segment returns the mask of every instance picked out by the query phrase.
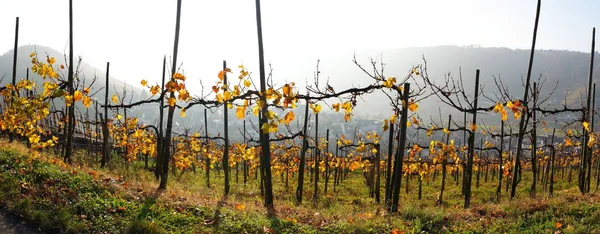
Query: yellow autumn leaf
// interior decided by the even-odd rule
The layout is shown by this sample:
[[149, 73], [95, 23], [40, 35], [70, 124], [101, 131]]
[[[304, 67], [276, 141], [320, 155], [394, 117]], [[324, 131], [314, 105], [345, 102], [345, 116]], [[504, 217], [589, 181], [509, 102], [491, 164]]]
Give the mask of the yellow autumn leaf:
[[175, 106], [176, 102], [176, 99], [174, 97], [170, 97], [168, 100], [169, 106], [171, 106], [171, 107]]
[[384, 119], [384, 122], [382, 127], [384, 132], [388, 130], [389, 128], [389, 123], [388, 119]]
[[263, 132], [264, 133], [268, 133], [277, 132], [278, 128], [279, 127], [275, 124], [271, 123], [266, 123], [262, 125], [261, 129]]
[[519, 120], [521, 116], [521, 112], [519, 111], [518, 111], [514, 113], [514, 118], [517, 120]]
[[344, 102], [342, 105], [342, 109], [344, 109], [346, 113], [347, 113], [351, 112], [353, 107], [352, 106], [351, 102], [347, 101], [348, 102]]
[[316, 105], [312, 105], [311, 108], [314, 112], [316, 114], [318, 114], [321, 110], [321, 106], [318, 104], [314, 104]]
[[396, 78], [394, 77], [388, 77], [390, 78], [386, 79], [383, 85], [388, 88], [391, 88], [396, 82]]
[[344, 118], [346, 122], [350, 121], [350, 119], [353, 114], [348, 112], [346, 112], [344, 116]]
[[76, 102], [82, 99], [83, 97], [82, 91], [81, 93], [79, 90], [76, 90], [74, 94], [74, 101]]
[[506, 107], [510, 108], [508, 109], [513, 109], [514, 107], [514, 106], [512, 101], [508, 101], [506, 104]]
[[186, 109], [184, 108], [182, 109], [181, 109], [180, 113], [180, 117], [186, 117]]
[[116, 119], [118, 120], [120, 120], [124, 117], [120, 114], [117, 114]]
[[584, 128], [587, 132], [590, 132], [589, 123], [586, 121], [585, 120], [582, 124]]
[[390, 123], [391, 124], [395, 124], [396, 122], [396, 115], [394, 114], [392, 114], [389, 119]]
[[83, 105], [87, 108], [89, 108], [90, 104], [91, 106], [92, 101], [90, 97], [88, 96], [84, 96], [82, 101]]
[[276, 117], [276, 114], [272, 111], [269, 110], [266, 114], [267, 119], [272, 120]]
[[238, 106], [236, 109], [236, 115], [238, 119], [243, 119], [245, 116], [245, 110], [246, 108], [242, 106]]
[[71, 106], [73, 103], [73, 96], [69, 95], [66, 95], [65, 97], [65, 101], [67, 106]]
[[230, 100], [231, 98], [231, 93], [227, 91], [224, 91], [223, 94], [223, 100], [226, 101]]
[[33, 135], [32, 135], [29, 137], [29, 141], [30, 143], [35, 144], [39, 142], [40, 140], [40, 139], [39, 135], [35, 134]]
[[239, 96], [241, 92], [239, 86], [237, 85], [234, 86], [233, 96]]
[[244, 82], [244, 86], [246, 87], [250, 87], [251, 85], [251, 81], [247, 79], [245, 79]]
[[186, 89], [182, 89], [178, 91], [178, 99], [183, 101], [187, 101], [191, 98], [188, 91]]
[[414, 67], [412, 73], [418, 76], [420, 75], [420, 73], [417, 67]]
[[596, 138], [595, 138], [594, 134], [591, 134], [590, 133], [589, 138], [587, 146], [590, 148], [592, 148], [594, 146], [596, 142]]
[[116, 94], [114, 94], [111, 99], [113, 103], [118, 104], [119, 100], [118, 102], [118, 98]]
[[503, 108], [503, 107], [502, 103], [497, 103], [494, 108], [493, 111], [496, 113], [500, 112]]
[[144, 78], [142, 81], [141, 79], [141, 85], [145, 87], [147, 86], [148, 82], [148, 80], [147, 82]]
[[30, 90], [34, 89], [32, 88], [35, 87], [35, 83], [32, 81], [26, 81], [24, 82], [25, 86], [24, 84], [25, 89]]

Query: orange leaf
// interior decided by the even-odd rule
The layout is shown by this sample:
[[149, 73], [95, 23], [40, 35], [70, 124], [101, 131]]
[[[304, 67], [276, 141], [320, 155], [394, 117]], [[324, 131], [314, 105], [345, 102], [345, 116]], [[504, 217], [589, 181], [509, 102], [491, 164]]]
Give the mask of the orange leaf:
[[341, 104], [339, 103], [334, 103], [336, 104], [332, 104], [332, 108], [336, 111], [334, 112], [339, 112]]
[[152, 92], [152, 95], [155, 95], [161, 91], [159, 86], [158, 85], [154, 85], [156, 86], [152, 86], [150, 89], [151, 94]]
[[419, 120], [415, 117], [413, 115], [412, 119], [412, 123], [418, 126], [419, 124]]
[[472, 123], [470, 127], [472, 131], [476, 131], [477, 129], [477, 125], [473, 124]]
[[409, 102], [408, 109], [413, 112], [417, 111], [418, 107], [419, 107], [417, 103], [413, 102]]
[[556, 222], [555, 225], [556, 228], [559, 229], [564, 225], [560, 222]]
[[179, 73], [175, 73], [173, 76], [174, 79], [185, 81], [186, 79], [186, 78], [183, 74]]
[[236, 210], [245, 210], [246, 208], [247, 207], [243, 204], [237, 204], [235, 207]]
[[295, 116], [294, 112], [291, 111], [289, 112], [284, 116], [284, 120], [287, 126], [288, 125], [289, 125], [292, 120], [294, 120]]

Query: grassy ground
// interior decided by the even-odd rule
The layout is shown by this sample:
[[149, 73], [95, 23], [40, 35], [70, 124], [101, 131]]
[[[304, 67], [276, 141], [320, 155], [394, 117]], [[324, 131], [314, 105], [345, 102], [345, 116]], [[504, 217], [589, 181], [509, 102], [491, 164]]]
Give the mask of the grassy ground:
[[196, 173], [187, 172], [180, 176], [170, 176], [168, 191], [159, 193], [152, 173], [143, 169], [143, 164], [135, 163], [126, 167], [113, 164], [109, 169], [98, 169], [95, 164], [86, 163], [83, 152], [77, 156], [75, 165], [67, 166], [50, 153], [34, 153], [27, 150], [23, 145], [0, 140], [0, 202], [5, 208], [49, 233], [290, 233], [390, 233], [394, 231], [409, 233], [429, 232], [434, 233], [600, 233], [600, 198], [597, 194], [581, 195], [576, 188], [575, 180], [571, 184], [557, 176], [555, 197], [549, 197], [540, 190], [536, 198], [530, 198], [528, 189], [531, 182], [527, 171], [519, 187], [517, 199], [510, 200], [503, 194], [501, 204], [494, 204], [496, 181], [485, 182], [482, 177], [480, 186], [473, 191], [472, 208], [462, 209], [463, 198], [460, 194], [460, 189], [451, 179], [445, 193], [445, 204], [441, 207], [435, 206], [439, 189], [439, 175], [435, 181], [423, 181], [423, 198], [418, 200], [416, 178], [410, 179], [408, 195], [402, 187], [401, 207], [399, 214], [389, 214], [368, 195], [368, 190], [360, 173], [354, 173], [334, 191], [331, 186], [327, 194], [323, 194], [316, 205], [311, 202], [312, 185], [306, 185], [304, 205], [296, 206], [294, 198], [296, 178], [290, 178], [290, 184], [287, 189], [279, 176], [275, 176], [274, 186], [276, 217], [268, 218], [263, 207], [257, 181], [252, 176], [248, 185], [236, 184], [234, 170], [230, 196], [225, 198], [222, 191], [222, 175], [212, 172], [210, 189], [206, 187], [203, 170]]

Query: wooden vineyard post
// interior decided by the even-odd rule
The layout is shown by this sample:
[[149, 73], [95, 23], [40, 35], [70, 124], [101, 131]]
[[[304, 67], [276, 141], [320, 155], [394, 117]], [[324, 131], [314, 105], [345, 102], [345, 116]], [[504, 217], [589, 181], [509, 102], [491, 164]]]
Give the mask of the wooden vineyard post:
[[[223, 106], [224, 116], [224, 141], [223, 160], [222, 165], [223, 163], [224, 177], [225, 175], [224, 182], [224, 191], [226, 197], [229, 193], [230, 185], [229, 152], [229, 139], [228, 124], [229, 126], [228, 119], [228, 103], [229, 103], [226, 99]], [[228, 85], [227, 80], [227, 75], [224, 71], [223, 80], [223, 85], [226, 86]], [[227, 61], [223, 61], [223, 71], [227, 70], [226, 62]]]
[[[209, 157], [208, 156], [208, 151], [205, 156], [206, 172], [205, 170], [206, 176], [206, 184], [207, 188], [210, 188], [210, 177], [211, 161]], [[208, 137], [209, 137], [208, 133], [207, 114], [207, 110], [205, 107], [204, 112], [204, 121], [205, 127], [204, 125], [205, 133], [205, 147], [208, 147]]]
[[400, 118], [400, 132], [398, 148], [394, 161], [394, 171], [393, 180], [392, 203], [390, 209], [390, 211], [395, 213], [398, 212], [399, 201], [400, 197], [400, 190], [402, 175], [402, 169], [405, 151], [406, 143], [406, 132], [407, 126], [406, 126], [408, 111], [408, 104], [409, 98], [410, 84], [405, 82], [404, 87], [403, 95], [402, 97], [404, 105], [402, 105], [402, 110]]
[[479, 91], [479, 83], [480, 71], [476, 70], [475, 86], [473, 106], [472, 113], [471, 131], [469, 133], [469, 142], [467, 163], [467, 167], [465, 172], [466, 176], [465, 192], [464, 199], [464, 208], [470, 208], [471, 193], [472, 175], [473, 163], [475, 140], [475, 135], [477, 126], [476, 121]]
[[[447, 159], [448, 155], [447, 152], [442, 152], [444, 153], [442, 161], [442, 179], [439, 197], [437, 203], [440, 206], [444, 205], [443, 204], [443, 195], [445, 187], [446, 175], [446, 169]], [[450, 114], [448, 117], [448, 122], [447, 129], [451, 129], [451, 123], [452, 117]], [[446, 135], [446, 145], [449, 145], [450, 133], [449, 133], [447, 134]]]
[[551, 145], [550, 147], [552, 152], [551, 153], [551, 167], [549, 183], [549, 196], [551, 197], [553, 196], [554, 182], [555, 161], [555, 156], [556, 150], [554, 146], [554, 141], [555, 133], [556, 129], [553, 129], [553, 131], [551, 141]]
[[[580, 174], [580, 189], [583, 188], [581, 192], [584, 193], [589, 193], [590, 188], [590, 184], [591, 160], [591, 150], [587, 145], [589, 138], [589, 132], [584, 129], [584, 139], [582, 145], [583, 149], [582, 154], [582, 174]], [[584, 116], [584, 121], [590, 122], [590, 115], [593, 114], [593, 110], [591, 110], [592, 88], [593, 72], [594, 66], [595, 44], [595, 28], [593, 28], [592, 36], [592, 40], [590, 60], [590, 65], [588, 83], [587, 99], [586, 106], [586, 110]], [[593, 132], [593, 129], [590, 129], [590, 132]]]
[[[159, 190], [166, 190], [168, 177], [169, 163], [171, 156], [170, 147], [171, 149], [171, 142], [173, 119], [174, 112], [175, 106], [169, 105], [167, 117], [167, 121], [165, 137], [165, 145], [163, 145], [162, 168], [160, 178]], [[170, 76], [170, 82], [176, 82], [174, 77], [176, 70], [178, 51], [179, 36], [180, 26], [181, 10], [182, 0], [177, 0], [177, 6], [176, 21], [173, 58], [172, 68]], [[168, 99], [175, 99], [175, 92], [171, 91]]]
[[537, 179], [539, 174], [539, 170], [537, 167], [537, 161], [536, 157], [537, 151], [537, 131], [536, 133], [537, 125], [536, 113], [537, 101], [537, 94], [538, 96], [537, 87], [537, 83], [533, 81], [533, 94], [532, 92], [533, 100], [533, 106], [531, 109], [531, 115], [533, 120], [532, 124], [531, 135], [532, 139], [531, 162], [533, 177], [530, 193], [530, 197], [535, 197], [536, 193], [536, 187]]
[[164, 129], [163, 125], [164, 121], [164, 106], [165, 88], [164, 90], [165, 84], [166, 62], [166, 56], [163, 56], [162, 74], [161, 79], [161, 90], [159, 104], [159, 127], [157, 133], [157, 154], [155, 164], [155, 179], [159, 180], [162, 169], [162, 164], [163, 152], [162, 148], [164, 143]]
[[392, 182], [391, 178], [392, 172], [391, 173], [392, 167], [392, 162], [393, 143], [394, 125], [396, 124], [390, 124], [389, 129], [388, 147], [386, 168], [386, 172], [385, 193], [385, 202], [386, 206], [389, 206], [389, 203], [391, 198], [392, 188], [391, 190], [392, 185], [391, 182]]
[[319, 115], [317, 112], [315, 115], [315, 144], [314, 163], [314, 185], [313, 204], [316, 206], [318, 203], [318, 184], [320, 171], [319, 166], [319, 155], [320, 157], [319, 141], [318, 130], [319, 124], [318, 119], [319, 121]]
[[504, 129], [505, 125], [503, 120], [501, 120], [500, 140], [499, 159], [499, 163], [498, 180], [498, 184], [496, 192], [496, 203], [500, 203], [503, 174], [504, 173], [502, 167], [503, 163], [502, 156], [503, 158], [504, 144]]
[[324, 193], [326, 196], [328, 188], [329, 172], [329, 166], [328, 162], [329, 158], [328, 159], [329, 151], [329, 129], [327, 129], [326, 132], [326, 149], [324, 155], [325, 174], [324, 175]]
[[[12, 79], [12, 83], [13, 87], [16, 87], [16, 72], [18, 52], [18, 45], [19, 25], [19, 17], [16, 17], [15, 34], [14, 46], [13, 53]], [[14, 133], [10, 132], [9, 133], [9, 142], [13, 143], [14, 137]], [[13, 92], [12, 90], [12, 96], [13, 96], [17, 95], [14, 90]], [[12, 105], [12, 101], [10, 101], [9, 105]]]
[[[109, 161], [110, 148], [109, 143], [108, 117], [108, 108], [109, 102], [108, 104], [109, 89], [105, 88], [104, 117], [102, 131], [103, 129], [103, 153], [101, 163], [101, 167], [106, 167]], [[107, 62], [106, 73], [106, 85], [105, 87], [109, 87], [109, 76], [110, 62]]]
[[[520, 169], [520, 161], [522, 153], [522, 145], [525, 132], [526, 125], [525, 120], [525, 116], [522, 116], [519, 122], [518, 136], [517, 141], [517, 149], [513, 169], [513, 175], [511, 189], [511, 194], [510, 198], [513, 199], [516, 194], [516, 187], [518, 183], [518, 177], [520, 177], [519, 173]], [[525, 84], [525, 89], [524, 93], [523, 102], [527, 102], [529, 93], [531, 76], [536, 42], [538, 25], [541, 5], [541, 0], [538, 0], [536, 12], [536, 16], [534, 25], [534, 29], [532, 42], [532, 46], [530, 52], [529, 62], [527, 74]]]

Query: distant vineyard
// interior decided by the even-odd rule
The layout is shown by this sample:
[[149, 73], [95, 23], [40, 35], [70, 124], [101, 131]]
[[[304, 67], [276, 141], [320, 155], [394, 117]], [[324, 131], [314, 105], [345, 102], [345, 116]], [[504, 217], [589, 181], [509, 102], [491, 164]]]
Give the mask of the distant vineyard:
[[[310, 199], [315, 205], [322, 195], [332, 192], [353, 171], [361, 171], [372, 198], [391, 212], [398, 212], [403, 178], [406, 186], [414, 176], [420, 189], [423, 181], [441, 180], [436, 205], [444, 205], [445, 187], [450, 183], [460, 184], [465, 208], [470, 207], [473, 183], [478, 187], [481, 179], [497, 181], [495, 202], [501, 202], [503, 192], [514, 198], [523, 173], [532, 173], [532, 183], [530, 193], [533, 198], [541, 191], [552, 196], [555, 182], [558, 178], [570, 181], [575, 171], [581, 194], [590, 193], [594, 183], [597, 191], [600, 182], [600, 155], [595, 127], [595, 87], [592, 83], [595, 45], [595, 28], [592, 36], [590, 69], [586, 97], [578, 104], [553, 106], [546, 103], [552, 93], [541, 93], [544, 79], [531, 79], [541, 0], [538, 3], [528, 71], [524, 81], [523, 94], [517, 98], [514, 90], [509, 90], [501, 78], [494, 78], [492, 87], [485, 90], [480, 84], [480, 70], [464, 73], [475, 76], [475, 84], [463, 83], [462, 78], [449, 75], [441, 82], [436, 82], [428, 76], [426, 60], [406, 72], [404, 77], [385, 76], [385, 62], [372, 59], [366, 66], [354, 58], [354, 63], [372, 83], [361, 87], [333, 87], [321, 78], [318, 61], [314, 75], [314, 82], [306, 86], [306, 94], [300, 93], [294, 82], [275, 85], [264, 64], [260, 0], [256, 0], [256, 16], [260, 67], [257, 80], [244, 65], [229, 66], [224, 60], [222, 70], [216, 72], [213, 80], [202, 80], [211, 84], [206, 93], [193, 96], [186, 87], [188, 80], [177, 65], [182, 0], [177, 0], [174, 48], [168, 71], [166, 55], [162, 62], [162, 82], [154, 85], [143, 79], [139, 84], [151, 93], [151, 98], [135, 102], [127, 101], [127, 92], [109, 95], [109, 75], [110, 63], [106, 63], [106, 74], [103, 100], [95, 97], [89, 87], [99, 80], [79, 79], [78, 67], [73, 60], [73, 6], [70, 0], [70, 44], [67, 64], [57, 64], [55, 58], [32, 52], [26, 78], [16, 79], [19, 21], [17, 17], [12, 83], [0, 88], [3, 98], [0, 123], [2, 130], [9, 138], [26, 140], [34, 153], [45, 149], [59, 152], [65, 163], [72, 163], [73, 148], [89, 151], [88, 156], [104, 167], [117, 160], [128, 164], [138, 161], [143, 162], [145, 168], [154, 172], [162, 190], [166, 190], [169, 173], [179, 177], [185, 172], [206, 173], [206, 185], [210, 187], [210, 172], [224, 173], [224, 188], [224, 194], [229, 195], [233, 171], [237, 182], [241, 175], [243, 185], [250, 180], [258, 180], [265, 207], [270, 213], [274, 212], [273, 177], [280, 176], [287, 189], [290, 179], [297, 180], [295, 199], [299, 206], [311, 190]], [[381, 131], [360, 134], [358, 129], [348, 136], [329, 134], [328, 126], [319, 125], [319, 115], [324, 107], [340, 114], [340, 121], [353, 121], [353, 110], [357, 105], [357, 99], [373, 93], [383, 93], [388, 98], [379, 101], [387, 103], [394, 114], [382, 121]], [[173, 118], [176, 112], [184, 118], [188, 109], [204, 107], [204, 120], [188, 119], [205, 125], [200, 132], [173, 132]], [[442, 116], [437, 121], [432, 117], [419, 115], [419, 103], [425, 99], [437, 99], [449, 108], [462, 112], [462, 116]], [[159, 113], [158, 126], [143, 123], [127, 111], [141, 105], [154, 106]], [[217, 136], [208, 134], [207, 109], [222, 109], [224, 127]], [[554, 123], [561, 128], [548, 129], [546, 121], [562, 113], [580, 114], [581, 119], [568, 123]], [[498, 120], [495, 126], [478, 123], [478, 115], [483, 113], [495, 114]], [[229, 110], [235, 110], [235, 117], [243, 121], [243, 129], [229, 129]], [[241, 131], [244, 140], [230, 141], [230, 131]], [[29, 71], [44, 78], [42, 85], [29, 80]], [[308, 179], [314, 189], [304, 188]], [[54, 100], [60, 100], [65, 106], [55, 105]], [[481, 106], [482, 99], [493, 106]], [[417, 134], [407, 135], [408, 128]], [[250, 121], [258, 117], [258, 125]], [[549, 136], [540, 138], [540, 131]], [[301, 116], [298, 105], [304, 108]]]

